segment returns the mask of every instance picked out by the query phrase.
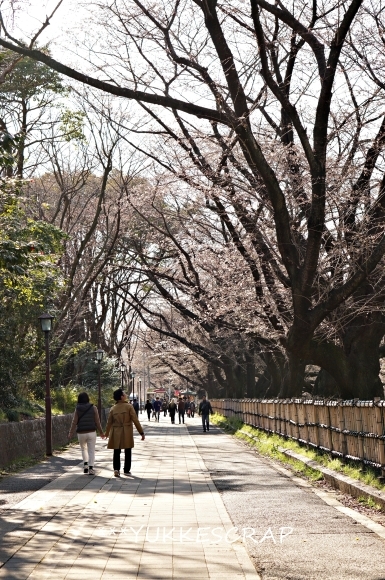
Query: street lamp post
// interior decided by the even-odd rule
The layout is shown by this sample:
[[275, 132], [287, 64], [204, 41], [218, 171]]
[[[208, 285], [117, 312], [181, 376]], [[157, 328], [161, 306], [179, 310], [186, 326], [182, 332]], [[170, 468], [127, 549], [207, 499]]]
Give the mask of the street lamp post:
[[121, 363], [120, 367], [121, 375], [121, 389], [124, 390], [124, 372], [126, 367], [125, 367], [124, 363]]
[[51, 405], [50, 382], [50, 364], [49, 341], [49, 334], [52, 328], [52, 324], [53, 316], [44, 312], [43, 314], [38, 317], [41, 325], [41, 328], [45, 335], [45, 353], [46, 375], [46, 385], [45, 408], [46, 430], [46, 456], [52, 456], [52, 414]]
[[100, 420], [101, 420], [101, 413], [102, 409], [101, 398], [101, 362], [103, 358], [104, 354], [104, 352], [102, 349], [98, 349], [95, 354], [96, 354], [96, 358], [98, 365], [98, 412]]
[[131, 372], [132, 384], [132, 397], [135, 398], [134, 383], [135, 376], [135, 372]]
[[139, 379], [139, 405], [140, 413], [142, 413], [141, 398], [141, 393], [142, 381], [140, 377]]

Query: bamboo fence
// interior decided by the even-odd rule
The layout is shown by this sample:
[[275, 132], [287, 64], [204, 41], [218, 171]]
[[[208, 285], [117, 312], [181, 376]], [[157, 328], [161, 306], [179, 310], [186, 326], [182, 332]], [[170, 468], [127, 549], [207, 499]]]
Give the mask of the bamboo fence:
[[295, 399], [285, 400], [280, 399], [268, 400], [245, 399], [241, 400], [227, 399], [218, 399], [210, 401], [214, 411], [227, 417], [236, 417], [246, 424], [273, 433], [296, 440], [302, 443], [331, 453], [342, 458], [356, 460], [385, 470], [385, 401], [376, 400], [372, 401], [310, 400]]

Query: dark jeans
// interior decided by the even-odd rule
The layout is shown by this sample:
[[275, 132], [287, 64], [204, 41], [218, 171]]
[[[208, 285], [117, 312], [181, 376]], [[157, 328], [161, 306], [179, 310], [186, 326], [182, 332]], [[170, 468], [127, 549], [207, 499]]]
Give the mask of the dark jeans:
[[151, 410], [147, 410], [148, 420], [150, 420], [151, 416]]
[[202, 412], [202, 421], [203, 429], [204, 431], [209, 430], [209, 414], [203, 414]]
[[184, 424], [184, 419], [185, 411], [179, 411], [179, 423], [181, 423], [181, 417]]
[[189, 412], [191, 413], [191, 417], [194, 418], [194, 414], [195, 412], [196, 411], [192, 410]]
[[171, 420], [172, 425], [174, 422], [175, 424], [175, 411], [174, 413], [170, 412], [169, 412]]
[[168, 416], [167, 415], [167, 410], [164, 410], [164, 417]]
[[[119, 471], [120, 471], [121, 463], [121, 449], [114, 449], [113, 460], [113, 469]], [[124, 450], [125, 454], [124, 469], [124, 473], [128, 473], [131, 469], [131, 448], [128, 448]]]

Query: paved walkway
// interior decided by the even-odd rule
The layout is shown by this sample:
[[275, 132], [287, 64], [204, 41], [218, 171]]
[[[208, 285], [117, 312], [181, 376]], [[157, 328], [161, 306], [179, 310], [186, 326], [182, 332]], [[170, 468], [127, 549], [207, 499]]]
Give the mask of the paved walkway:
[[[224, 434], [217, 428], [208, 438], [198, 432], [194, 438], [201, 456], [218, 490], [234, 525], [240, 530], [250, 527], [253, 534], [245, 538], [248, 551], [262, 580], [385, 580], [385, 528], [357, 512], [342, 505], [338, 500], [338, 493], [321, 489], [294, 475], [278, 463], [262, 458], [251, 448], [233, 437]], [[195, 430], [189, 427], [191, 434]]]
[[29, 578], [82, 579], [142, 578], [156, 580], [178, 578], [223, 580], [232, 579], [257, 580], [258, 576], [242, 542], [234, 534], [233, 524], [202, 460], [192, 437], [185, 426], [171, 425], [168, 418], [158, 423], [143, 421], [146, 434], [145, 443], [136, 438], [131, 477], [111, 478], [111, 451], [106, 449], [105, 442], [98, 440], [96, 477], [83, 475], [80, 463], [10, 508], [1, 510], [0, 578], [23, 580]]
[[[31, 482], [23, 489], [23, 475], [3, 480], [0, 487], [0, 578], [20, 580], [45, 578], [84, 580], [136, 578], [159, 580], [173, 578], [195, 580], [385, 580], [385, 549], [384, 530], [339, 503], [332, 494], [318, 490], [276, 464], [260, 457], [244, 444], [214, 428], [203, 434], [199, 419], [185, 421], [187, 426], [171, 425], [168, 419], [162, 417], [159, 424], [143, 420], [147, 440], [143, 442], [136, 436], [131, 477], [113, 478], [111, 466], [112, 452], [106, 449], [106, 441], [97, 440], [97, 476], [83, 476], [79, 448], [73, 448], [56, 458], [24, 472], [24, 481], [31, 475]], [[40, 490], [37, 482], [40, 469]]]

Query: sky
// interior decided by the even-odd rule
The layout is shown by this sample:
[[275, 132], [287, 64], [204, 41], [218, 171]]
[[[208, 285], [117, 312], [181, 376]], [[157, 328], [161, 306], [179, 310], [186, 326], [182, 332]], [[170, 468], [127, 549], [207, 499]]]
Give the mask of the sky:
[[[51, 14], [59, 2], [59, 0], [29, 0], [29, 2], [19, 2], [15, 18], [16, 29], [22, 31], [28, 35], [30, 32], [34, 31], [40, 27], [41, 23], [45, 21], [47, 15]], [[63, 0], [60, 6], [54, 16], [48, 29], [43, 33], [47, 38], [53, 34], [58, 35], [70, 25], [77, 22], [79, 19], [78, 9], [80, 3], [76, 0]]]
[[[38, 44], [43, 45], [49, 42], [51, 45], [51, 51], [54, 56], [64, 55], [68, 50], [71, 43], [68, 42], [68, 35], [78, 29], [80, 31], [84, 22], [86, 11], [79, 2], [78, 0], [62, 0], [62, 2], [52, 19], [50, 24], [43, 32], [39, 38]], [[32, 36], [41, 26], [46, 19], [47, 15], [51, 15], [60, 0], [29, 0], [29, 2], [21, 0], [18, 5], [13, 25], [8, 19], [8, 24], [14, 36], [25, 41]]]

